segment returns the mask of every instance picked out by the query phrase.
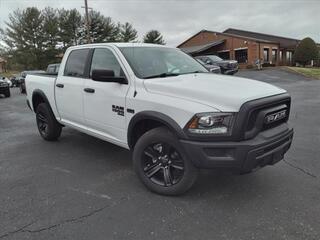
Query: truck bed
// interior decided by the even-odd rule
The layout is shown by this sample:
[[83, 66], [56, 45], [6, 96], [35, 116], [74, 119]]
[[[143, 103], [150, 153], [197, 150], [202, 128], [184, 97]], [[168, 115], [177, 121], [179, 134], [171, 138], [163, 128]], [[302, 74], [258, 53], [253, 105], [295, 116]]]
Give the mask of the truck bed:
[[44, 94], [47, 98], [55, 115], [58, 116], [58, 115], [55, 102], [55, 84], [57, 76], [56, 74], [39, 73], [35, 73], [33, 74], [28, 74], [26, 77], [25, 81], [26, 87], [27, 99], [29, 100], [32, 110], [35, 111], [35, 109], [33, 109], [32, 99], [32, 95], [31, 95], [27, 93], [32, 93], [35, 91], [40, 91], [44, 93]]

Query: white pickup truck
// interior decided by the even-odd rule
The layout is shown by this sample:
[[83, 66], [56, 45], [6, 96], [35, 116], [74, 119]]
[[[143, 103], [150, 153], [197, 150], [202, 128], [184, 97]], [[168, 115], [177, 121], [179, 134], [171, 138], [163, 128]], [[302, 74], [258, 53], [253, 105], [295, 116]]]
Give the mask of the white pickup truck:
[[258, 168], [278, 162], [289, 148], [293, 137], [293, 130], [288, 124], [291, 99], [289, 94], [284, 90], [266, 83], [237, 77], [211, 74], [198, 62], [178, 49], [149, 44], [117, 43], [94, 44], [71, 47], [66, 51], [57, 76], [40, 74], [26, 76], [27, 103], [36, 114], [36, 121], [41, 136], [46, 140], [52, 141], [58, 139], [64, 126], [70, 127], [128, 149], [132, 150], [134, 170], [146, 187], [155, 192], [167, 195], [181, 194], [190, 188], [196, 179], [199, 167], [231, 171], [237, 173], [246, 173]]

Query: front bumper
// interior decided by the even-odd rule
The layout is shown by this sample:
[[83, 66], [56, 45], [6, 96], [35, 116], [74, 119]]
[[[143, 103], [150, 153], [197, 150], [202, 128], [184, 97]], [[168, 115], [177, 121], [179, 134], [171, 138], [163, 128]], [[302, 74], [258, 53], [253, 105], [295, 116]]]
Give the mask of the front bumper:
[[9, 89], [9, 85], [5, 86], [0, 86], [0, 93], [2, 94], [6, 93]]
[[236, 142], [206, 142], [183, 140], [180, 141], [190, 159], [197, 168], [211, 168], [228, 170], [239, 173], [244, 173], [268, 165], [272, 165], [283, 159], [285, 153], [287, 152], [291, 145], [293, 137], [293, 129], [289, 127], [287, 123], [285, 123], [274, 128], [259, 133], [255, 138], [248, 140]]
[[229, 75], [234, 74], [238, 72], [238, 68], [233, 68], [235, 69], [224, 69], [223, 68], [222, 73], [225, 74]]

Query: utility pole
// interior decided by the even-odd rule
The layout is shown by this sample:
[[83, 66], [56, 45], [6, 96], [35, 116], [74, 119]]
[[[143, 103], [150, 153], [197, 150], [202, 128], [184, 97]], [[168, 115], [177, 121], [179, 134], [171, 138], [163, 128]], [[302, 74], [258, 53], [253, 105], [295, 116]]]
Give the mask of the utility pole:
[[90, 25], [89, 21], [88, 8], [87, 0], [83, 0], [85, 1], [85, 10], [86, 22], [87, 38], [87, 42], [88, 44], [91, 43], [90, 32]]

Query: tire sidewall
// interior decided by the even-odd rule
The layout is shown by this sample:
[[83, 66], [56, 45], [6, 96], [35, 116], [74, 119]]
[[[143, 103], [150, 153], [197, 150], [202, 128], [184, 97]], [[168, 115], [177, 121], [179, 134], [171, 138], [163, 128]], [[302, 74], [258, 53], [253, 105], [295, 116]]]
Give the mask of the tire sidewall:
[[37, 116], [36, 117], [37, 125], [40, 135], [46, 140], [53, 141], [51, 140], [56, 140], [60, 135], [61, 131], [61, 127], [56, 121], [53, 114], [46, 103], [42, 103], [40, 104], [39, 104], [36, 111], [36, 115], [37, 115], [40, 113], [45, 117], [48, 123], [47, 130], [46, 134], [43, 134], [41, 130], [40, 132], [39, 125], [39, 121]]

